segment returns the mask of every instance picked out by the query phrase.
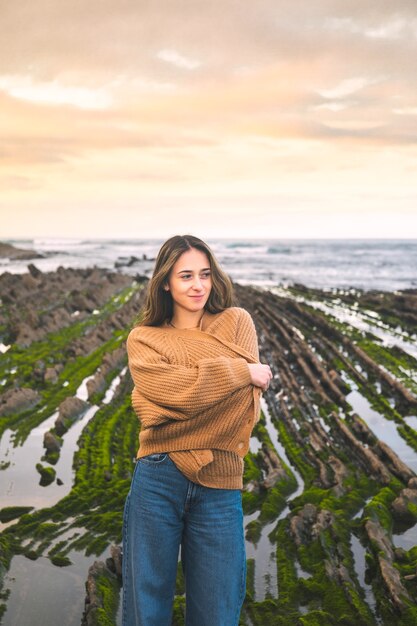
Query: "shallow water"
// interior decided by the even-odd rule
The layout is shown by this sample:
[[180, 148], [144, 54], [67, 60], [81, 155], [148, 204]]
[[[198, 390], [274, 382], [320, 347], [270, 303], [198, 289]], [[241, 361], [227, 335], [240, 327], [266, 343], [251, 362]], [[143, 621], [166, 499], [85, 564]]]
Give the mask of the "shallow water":
[[0, 461], [10, 461], [10, 466], [1, 472], [2, 484], [0, 495], [0, 508], [12, 506], [33, 506], [37, 509], [52, 506], [70, 492], [72, 486], [73, 474], [72, 466], [74, 453], [77, 448], [77, 441], [83, 429], [99, 408], [93, 405], [66, 433], [58, 462], [53, 466], [56, 471], [56, 477], [61, 479], [64, 484], [58, 485], [56, 481], [45, 487], [39, 484], [40, 476], [35, 467], [38, 461], [47, 466], [50, 464], [42, 462], [41, 458], [45, 452], [43, 445], [44, 434], [54, 425], [58, 413], [55, 413], [37, 427], [33, 429], [23, 445], [14, 447], [13, 442], [13, 431], [6, 430], [0, 442]]
[[417, 416], [415, 415], [411, 416], [406, 416], [405, 415], [404, 420], [407, 424], [409, 426], [415, 430], [417, 433]]
[[397, 346], [403, 350], [404, 352], [417, 359], [417, 341], [399, 328], [393, 329], [382, 321], [377, 313], [370, 311], [359, 310], [354, 306], [350, 306], [346, 303], [335, 300], [317, 300], [299, 295], [295, 295], [283, 286], [268, 289], [275, 294], [307, 304], [327, 314], [332, 316], [342, 323], [347, 324], [363, 332], [371, 333], [380, 340], [383, 346], [390, 347]]
[[[86, 556], [81, 552], [71, 551], [68, 555], [73, 564], [65, 567], [58, 567], [52, 564], [48, 558], [41, 557], [33, 561], [21, 555], [13, 556], [9, 572], [5, 575], [5, 588], [10, 589], [10, 595], [7, 601], [7, 610], [2, 622], [2, 626], [39, 626], [55, 626], [59, 624], [66, 626], [79, 626], [84, 608], [85, 586], [89, 568], [95, 560], [104, 559], [111, 555], [108, 548], [100, 557]], [[2, 490], [0, 494], [0, 508], [7, 506], [33, 506], [38, 509], [52, 506], [70, 492], [74, 474], [72, 466], [74, 453], [77, 449], [77, 442], [84, 428], [92, 418], [99, 407], [93, 404], [70, 428], [63, 436], [63, 444], [58, 462], [54, 467], [63, 485], [57, 485], [56, 480], [45, 488], [39, 485], [40, 476], [34, 467], [44, 453], [43, 442], [44, 433], [54, 425], [58, 412], [51, 415], [40, 425], [32, 430], [22, 446], [13, 447], [13, 431], [6, 430], [0, 442], [0, 460], [11, 461], [10, 466], [2, 472]], [[86, 377], [75, 393], [80, 399], [87, 400], [86, 383], [90, 377]], [[106, 394], [107, 401], [111, 400], [120, 378], [116, 376]], [[75, 534], [76, 529], [72, 528], [62, 533], [55, 541], [61, 541], [65, 536]], [[3, 523], [3, 528], [16, 522]], [[66, 520], [68, 524], [74, 520]]]
[[2, 621], [2, 626], [56, 626], [60, 624], [67, 626], [80, 626], [82, 614], [84, 609], [85, 587], [89, 568], [95, 560], [91, 557], [86, 557], [80, 552], [73, 551], [68, 555], [73, 564], [62, 568], [54, 565], [45, 557], [40, 557], [37, 561], [32, 561], [21, 555], [13, 556], [10, 569], [5, 578], [5, 588], [10, 588], [11, 592], [7, 604], [7, 610]]
[[415, 525], [403, 532], [399, 533], [393, 533], [392, 536], [393, 543], [395, 547], [400, 547], [407, 551], [416, 545], [417, 545], [417, 525]]
[[375, 614], [376, 606], [376, 599], [371, 585], [367, 584], [365, 578], [366, 563], [365, 558], [366, 551], [355, 534], [351, 533], [351, 549], [353, 554], [355, 571], [358, 577], [360, 587], [362, 588], [365, 594], [365, 599], [372, 612]]
[[[287, 505], [277, 518], [263, 527], [261, 533], [260, 538], [256, 544], [246, 541], [246, 550], [247, 558], [255, 558], [254, 584], [256, 601], [263, 601], [268, 594], [276, 599], [278, 592], [278, 588], [276, 554], [275, 544], [270, 540], [268, 535], [276, 526], [279, 520], [287, 516], [289, 512], [289, 508]], [[285, 452], [284, 448], [278, 439], [277, 431], [272, 422], [268, 406], [263, 396], [261, 399], [261, 407], [265, 417], [267, 431], [276, 450], [278, 455], [291, 469], [296, 478], [298, 486], [294, 493], [287, 497], [287, 502], [289, 502], [303, 491], [304, 487], [304, 482], [298, 472], [291, 464]], [[250, 521], [259, 518], [259, 512], [255, 512], [249, 516], [245, 516], [244, 521], [245, 528]]]
[[347, 379], [352, 389], [352, 390], [346, 397], [347, 402], [352, 406], [354, 410], [367, 424], [376, 437], [388, 444], [400, 458], [406, 464], [417, 474], [417, 454], [398, 433], [396, 422], [387, 419], [372, 408], [368, 400], [359, 392], [352, 379]]
[[417, 344], [408, 334], [401, 331], [401, 329], [393, 329], [381, 321], [378, 315], [368, 315], [363, 310], [359, 311], [345, 304], [340, 305], [332, 303], [328, 303], [305, 300], [308, 304], [325, 312], [337, 318], [338, 320], [362, 331], [371, 333], [381, 340], [382, 345], [388, 347], [398, 346], [406, 353], [417, 359]]

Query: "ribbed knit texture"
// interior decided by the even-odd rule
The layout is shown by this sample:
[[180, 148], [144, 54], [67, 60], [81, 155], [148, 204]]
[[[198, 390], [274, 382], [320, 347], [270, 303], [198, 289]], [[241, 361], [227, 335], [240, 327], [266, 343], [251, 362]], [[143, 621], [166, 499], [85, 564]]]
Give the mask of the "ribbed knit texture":
[[254, 324], [249, 312], [239, 307], [231, 307], [215, 315], [205, 314], [209, 319], [203, 329], [177, 329], [167, 325], [159, 327], [139, 326], [130, 331], [127, 341], [129, 367], [134, 383], [132, 405], [141, 422], [137, 458], [156, 452], [169, 452], [171, 458], [183, 474], [194, 482], [210, 487], [242, 490], [243, 458], [248, 451], [251, 432], [259, 418], [261, 389], [252, 385], [248, 363], [259, 363], [258, 343]]

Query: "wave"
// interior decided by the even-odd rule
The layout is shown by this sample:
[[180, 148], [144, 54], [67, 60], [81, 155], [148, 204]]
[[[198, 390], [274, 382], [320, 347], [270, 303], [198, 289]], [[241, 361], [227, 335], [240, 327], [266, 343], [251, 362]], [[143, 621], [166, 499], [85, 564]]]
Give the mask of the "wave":
[[44, 238], [38, 237], [32, 240], [34, 246], [45, 246], [49, 247], [58, 246], [76, 246], [81, 245], [85, 242], [82, 239], [73, 237], [75, 238], [67, 237], [69, 238], [53, 237], [48, 237]]
[[258, 248], [260, 244], [259, 243], [251, 242], [234, 242], [229, 244], [228, 245], [227, 243], [225, 247], [230, 249], [241, 248]]
[[271, 246], [267, 248], [267, 254], [290, 254], [292, 253], [292, 249], [287, 247], [288, 248], [284, 248], [279, 246]]

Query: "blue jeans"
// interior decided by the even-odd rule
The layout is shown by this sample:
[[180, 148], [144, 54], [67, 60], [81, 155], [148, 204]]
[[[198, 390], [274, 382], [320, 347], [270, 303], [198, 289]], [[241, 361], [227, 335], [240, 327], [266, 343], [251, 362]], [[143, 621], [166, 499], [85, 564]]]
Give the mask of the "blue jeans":
[[181, 562], [184, 573], [186, 593], [186, 626], [237, 626], [245, 594], [246, 580], [246, 558], [244, 538], [242, 502], [240, 490], [210, 488], [191, 482], [177, 468], [166, 452], [144, 456], [136, 462], [130, 490], [125, 503], [123, 525], [123, 626], [171, 626], [179, 550], [181, 547]]

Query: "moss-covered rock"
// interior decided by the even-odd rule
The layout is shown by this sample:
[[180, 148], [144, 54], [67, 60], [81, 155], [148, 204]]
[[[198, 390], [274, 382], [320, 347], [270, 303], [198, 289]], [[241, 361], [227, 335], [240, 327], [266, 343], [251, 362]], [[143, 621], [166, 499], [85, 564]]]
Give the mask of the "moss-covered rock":
[[0, 510], [0, 522], [5, 523], [12, 520], [22, 516], [22, 515], [27, 513], [31, 511], [35, 507], [29, 506], [13, 506], [9, 507], [5, 507]]
[[36, 463], [36, 469], [41, 476], [39, 485], [43, 486], [47, 486], [53, 482], [56, 477], [56, 470], [52, 467], [44, 466], [40, 463]]

